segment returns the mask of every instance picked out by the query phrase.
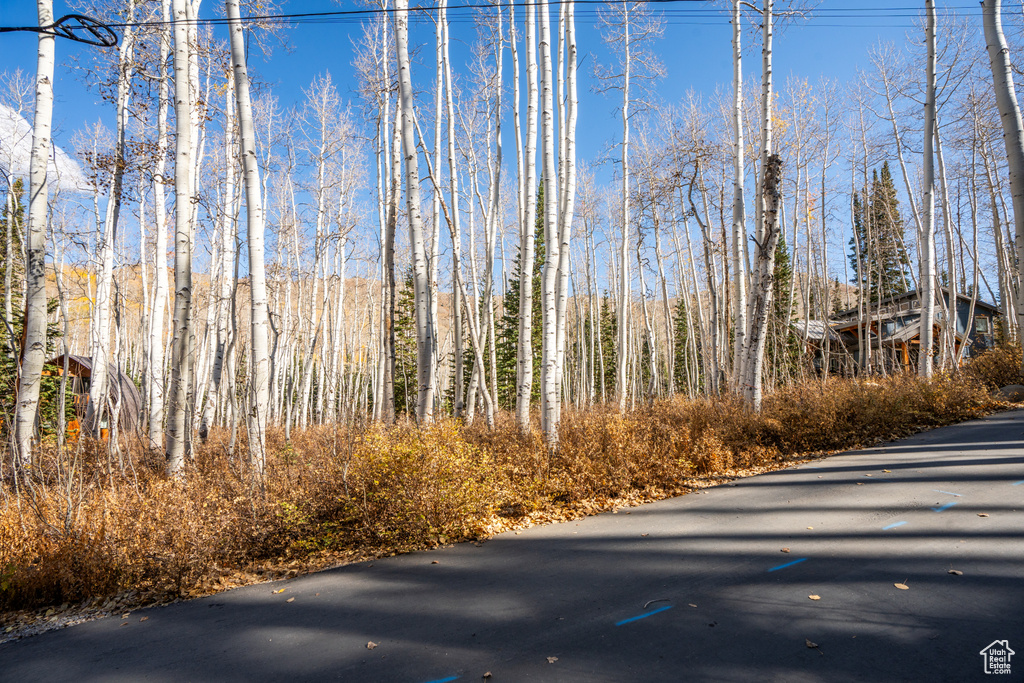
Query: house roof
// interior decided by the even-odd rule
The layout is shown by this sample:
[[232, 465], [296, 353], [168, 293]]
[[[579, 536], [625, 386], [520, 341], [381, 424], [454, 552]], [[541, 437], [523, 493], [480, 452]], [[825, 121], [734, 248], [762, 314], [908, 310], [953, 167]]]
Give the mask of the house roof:
[[[898, 305], [904, 302], [910, 302], [919, 298], [917, 289], [898, 295], [891, 296], [873, 304], [873, 308], [881, 309], [881, 316], [896, 314], [903, 311], [899, 310]], [[1002, 311], [996, 306], [977, 298], [976, 303], [976, 309], [981, 309], [990, 314], [1001, 315]], [[853, 307], [835, 314], [832, 319], [840, 319], [860, 315], [860, 307]], [[957, 300], [967, 303], [971, 302], [971, 297], [958, 292]], [[949, 291], [947, 287], [939, 287], [936, 292], [944, 292], [948, 297]], [[887, 308], [891, 308], [897, 305], [897, 310], [886, 311]], [[914, 310], [912, 306], [906, 308], [906, 312]]]
[[828, 321], [816, 320], [792, 320], [791, 326], [796, 334], [802, 336], [806, 339], [819, 341], [824, 340], [827, 333], [831, 340], [839, 341], [840, 337], [838, 333], [831, 328]]

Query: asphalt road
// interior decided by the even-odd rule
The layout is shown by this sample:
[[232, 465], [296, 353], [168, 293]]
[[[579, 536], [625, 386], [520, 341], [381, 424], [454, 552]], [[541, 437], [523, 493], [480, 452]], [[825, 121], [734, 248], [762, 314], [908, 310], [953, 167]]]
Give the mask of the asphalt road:
[[[281, 582], [248, 587], [193, 601], [135, 612], [126, 620], [108, 618], [0, 646], [0, 679], [7, 681], [376, 681], [420, 683], [431, 681], [505, 681], [1024, 681], [1024, 410], [1016, 410], [677, 498], [583, 520], [501, 535], [479, 547], [469, 544], [359, 564]], [[1009, 675], [986, 676], [980, 650], [998, 639], [1017, 651]]]

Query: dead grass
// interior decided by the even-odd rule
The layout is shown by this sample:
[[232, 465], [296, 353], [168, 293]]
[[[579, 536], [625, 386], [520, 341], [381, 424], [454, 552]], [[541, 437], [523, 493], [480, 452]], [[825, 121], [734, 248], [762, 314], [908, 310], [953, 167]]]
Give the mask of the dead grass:
[[268, 435], [268, 475], [263, 488], [255, 488], [243, 464], [244, 448], [229, 458], [225, 434], [218, 432], [197, 449], [184, 483], [164, 478], [159, 457], [140, 451], [129, 454], [133, 466], [123, 476], [96, 444], [88, 444], [72, 455], [47, 452], [33, 479], [16, 495], [7, 483], [0, 515], [0, 608], [9, 623], [14, 611], [71, 603], [96, 604], [127, 591], [138, 602], [202, 594], [236, 585], [330, 565], [469, 539], [546, 520], [570, 518], [622, 505], [665, 497], [737, 475], [776, 468], [812, 454], [870, 444], [981, 415], [997, 405], [986, 389], [1009, 361], [991, 359], [971, 372], [922, 381], [914, 377], [801, 383], [769, 395], [760, 414], [750, 413], [735, 399], [664, 400], [623, 415], [605, 405], [563, 414], [559, 452], [550, 454], [537, 433], [521, 434], [508, 415], [501, 415], [496, 430], [444, 420], [423, 429], [409, 424], [360, 428], [322, 425], [297, 434], [288, 446], [278, 430]]

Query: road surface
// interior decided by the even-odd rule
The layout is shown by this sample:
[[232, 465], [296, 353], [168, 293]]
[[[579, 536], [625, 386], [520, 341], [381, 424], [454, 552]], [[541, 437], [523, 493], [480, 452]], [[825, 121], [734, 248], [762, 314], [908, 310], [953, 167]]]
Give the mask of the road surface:
[[[368, 681], [422, 683], [433, 681], [487, 681], [919, 681], [1024, 680], [1024, 410], [1016, 410], [676, 498], [582, 520], [500, 535], [480, 546], [469, 544], [359, 564], [281, 582], [252, 586], [185, 603], [133, 612], [127, 620], [108, 618], [0, 646], [0, 679], [7, 681]], [[982, 648], [1002, 640], [1019, 654], [1010, 660], [1011, 675], [985, 675]]]

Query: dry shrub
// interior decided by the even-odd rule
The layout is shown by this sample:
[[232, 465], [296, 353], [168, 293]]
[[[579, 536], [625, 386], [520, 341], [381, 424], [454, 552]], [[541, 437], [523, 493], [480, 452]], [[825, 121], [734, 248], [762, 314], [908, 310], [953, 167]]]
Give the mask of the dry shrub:
[[986, 351], [971, 361], [968, 371], [989, 390], [996, 390], [1002, 387], [1015, 384], [1024, 384], [1024, 372], [1022, 372], [1022, 352], [1020, 344], [1006, 344]]
[[418, 543], [464, 539], [479, 532], [478, 523], [487, 514], [495, 484], [494, 470], [487, 455], [465, 441], [459, 424], [452, 420], [443, 420], [427, 427], [370, 428], [359, 442], [348, 474], [351, 505], [359, 520], [359, 530], [372, 540], [395, 543]]
[[261, 571], [261, 567], [306, 561], [334, 551], [379, 555], [479, 536], [494, 513], [513, 518], [559, 508], [598, 510], [620, 496], [658, 497], [682, 490], [696, 477], [721, 478], [735, 467], [763, 467], [794, 455], [841, 449], [907, 435], [920, 429], [977, 416], [994, 404], [984, 389], [1020, 356], [1004, 351], [976, 360], [969, 371], [925, 381], [912, 376], [796, 383], [766, 396], [761, 414], [752, 413], [736, 398], [665, 399], [621, 415], [612, 405], [563, 412], [558, 452], [547, 449], [536, 427], [523, 433], [508, 414], [498, 415], [494, 430], [445, 419], [423, 429], [407, 423], [390, 427], [320, 426], [296, 432], [288, 444], [279, 428], [268, 432], [267, 475], [262, 483], [255, 482], [248, 467], [244, 432], [232, 453], [228, 432], [214, 429], [208, 442], [197, 445], [184, 482], [170, 481], [162, 473], [162, 458], [136, 444], [125, 456], [127, 468], [110, 459], [103, 445], [85, 440], [72, 452], [47, 451], [29, 486], [16, 497], [10, 482], [2, 483], [0, 515], [0, 610], [75, 602], [128, 590], [152, 595], [181, 594], [216, 588], [219, 575], [228, 570]]

